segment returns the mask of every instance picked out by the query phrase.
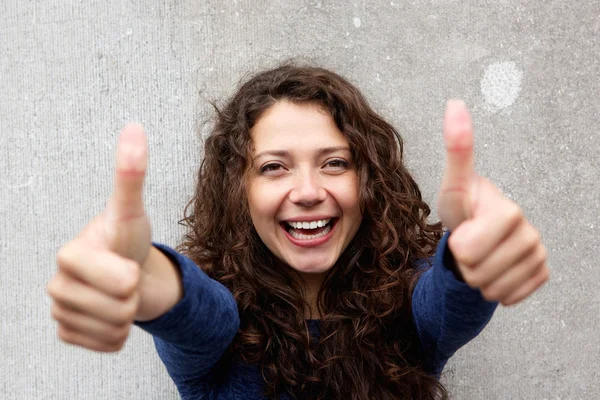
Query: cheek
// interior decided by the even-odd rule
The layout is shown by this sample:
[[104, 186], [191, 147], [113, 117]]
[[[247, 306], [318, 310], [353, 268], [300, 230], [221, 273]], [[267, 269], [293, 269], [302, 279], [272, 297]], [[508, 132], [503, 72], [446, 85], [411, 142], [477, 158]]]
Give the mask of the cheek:
[[260, 224], [265, 222], [265, 220], [273, 220], [278, 210], [279, 200], [279, 196], [271, 185], [255, 183], [250, 185], [248, 192], [248, 198], [250, 214], [255, 227], [258, 229]]
[[360, 213], [360, 207], [359, 184], [357, 177], [353, 177], [336, 186], [336, 196], [338, 203], [344, 212], [352, 214]]

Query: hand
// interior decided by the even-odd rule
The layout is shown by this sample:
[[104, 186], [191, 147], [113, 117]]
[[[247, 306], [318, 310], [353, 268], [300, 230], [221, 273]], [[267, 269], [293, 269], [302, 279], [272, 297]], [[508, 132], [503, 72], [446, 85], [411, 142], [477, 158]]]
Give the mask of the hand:
[[119, 351], [124, 344], [139, 306], [139, 285], [141, 273], [140, 269], [149, 254], [151, 242], [151, 229], [142, 199], [144, 179], [147, 163], [147, 146], [145, 134], [140, 125], [127, 125], [120, 135], [117, 150], [114, 189], [104, 212], [93, 219], [77, 237], [62, 247], [57, 254], [58, 271], [48, 285], [47, 290], [53, 301], [51, 314], [58, 322], [58, 335], [63, 341], [97, 351]]
[[474, 170], [473, 143], [473, 131], [471, 118], [463, 102], [455, 100], [448, 102], [444, 122], [444, 136], [447, 158], [445, 172], [438, 199], [438, 211], [443, 223], [452, 231], [448, 243], [464, 280], [471, 287], [480, 289], [484, 298], [490, 301], [498, 301], [504, 305], [512, 305], [525, 299], [549, 279], [549, 270], [546, 263], [547, 252], [541, 241], [540, 233], [528, 222], [519, 206], [507, 198], [488, 180], [477, 175]]

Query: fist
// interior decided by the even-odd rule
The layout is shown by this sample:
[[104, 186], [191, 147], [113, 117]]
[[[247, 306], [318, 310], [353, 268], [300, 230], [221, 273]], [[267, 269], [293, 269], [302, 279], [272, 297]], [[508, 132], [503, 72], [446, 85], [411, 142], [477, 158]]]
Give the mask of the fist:
[[462, 277], [469, 286], [480, 290], [485, 299], [511, 305], [521, 301], [529, 296], [549, 279], [549, 270], [546, 263], [547, 252], [541, 241], [541, 237], [537, 229], [531, 225], [518, 205], [506, 197], [489, 181], [475, 173], [473, 165], [473, 131], [471, 118], [464, 104], [460, 101], [450, 101], [447, 106], [444, 121], [444, 140], [446, 148], [446, 167], [438, 199], [438, 211], [443, 223], [451, 230], [448, 245], [453, 254]]
[[65, 342], [97, 351], [119, 351], [127, 339], [131, 325], [137, 313], [140, 301], [139, 288], [143, 265], [149, 253], [151, 242], [151, 230], [149, 221], [145, 212], [142, 198], [144, 178], [147, 164], [147, 147], [145, 134], [140, 126], [130, 125], [123, 129], [119, 139], [113, 192], [103, 213], [95, 217], [76, 238], [64, 245], [57, 253], [57, 273], [48, 284], [47, 291], [53, 300], [51, 315], [58, 323], [58, 336]]

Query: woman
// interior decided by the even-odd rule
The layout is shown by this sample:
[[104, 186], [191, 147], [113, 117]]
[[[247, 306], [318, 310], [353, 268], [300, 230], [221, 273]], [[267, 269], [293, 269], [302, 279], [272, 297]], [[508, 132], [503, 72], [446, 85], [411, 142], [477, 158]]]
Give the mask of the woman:
[[59, 323], [58, 335], [64, 341], [98, 351], [117, 351], [122, 347], [133, 322], [154, 336], [157, 350], [184, 399], [334, 398], [339, 399], [423, 399], [448, 398], [438, 378], [449, 356], [484, 329], [499, 301], [507, 306], [525, 299], [548, 279], [545, 251], [538, 233], [524, 217], [518, 206], [473, 171], [473, 137], [470, 117], [462, 102], [449, 102], [443, 126], [448, 160], [437, 206], [443, 223], [452, 233], [443, 235], [441, 224], [428, 224], [430, 211], [403, 162], [402, 141], [396, 130], [371, 109], [359, 91], [343, 78], [325, 69], [287, 65], [258, 74], [245, 83], [217, 114], [215, 126], [206, 143], [195, 195], [185, 212], [188, 231], [178, 251], [151, 242], [150, 224], [143, 208], [142, 190], [147, 158], [144, 131], [138, 126], [125, 127], [118, 145], [114, 191], [104, 213], [95, 218], [81, 234], [58, 251], [59, 270], [47, 289], [54, 300], [51, 313]]

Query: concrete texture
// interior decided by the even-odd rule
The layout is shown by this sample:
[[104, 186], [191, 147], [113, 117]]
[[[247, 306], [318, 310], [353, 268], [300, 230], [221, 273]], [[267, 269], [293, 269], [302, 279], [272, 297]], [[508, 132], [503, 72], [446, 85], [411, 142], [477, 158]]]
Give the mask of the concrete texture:
[[443, 168], [441, 129], [443, 106], [449, 97], [463, 98], [472, 109], [477, 133], [477, 169], [520, 204], [543, 234], [553, 275], [550, 283], [522, 305], [500, 309], [487, 330], [453, 357], [443, 378], [454, 399], [600, 399], [600, 293], [600, 248], [595, 232], [600, 226], [600, 116], [600, 2], [491, 0], [367, 1], [210, 1], [174, 0], [150, 1], [33, 1], [1, 0], [0, 13], [0, 399], [176, 399], [178, 394], [154, 352], [150, 337], [136, 328], [122, 353], [104, 356], [59, 343], [44, 287], [55, 271], [54, 253], [101, 209], [110, 191], [115, 140], [121, 127], [128, 121], [144, 122], [150, 137], [151, 160], [146, 196], [156, 240], [175, 245], [181, 233], [177, 224], [192, 189], [194, 173], [201, 157], [195, 133], [209, 115], [208, 100], [224, 98], [244, 74], [294, 56], [337, 70], [359, 85], [377, 108], [397, 126], [405, 138], [409, 162], [428, 201], [433, 202]]

